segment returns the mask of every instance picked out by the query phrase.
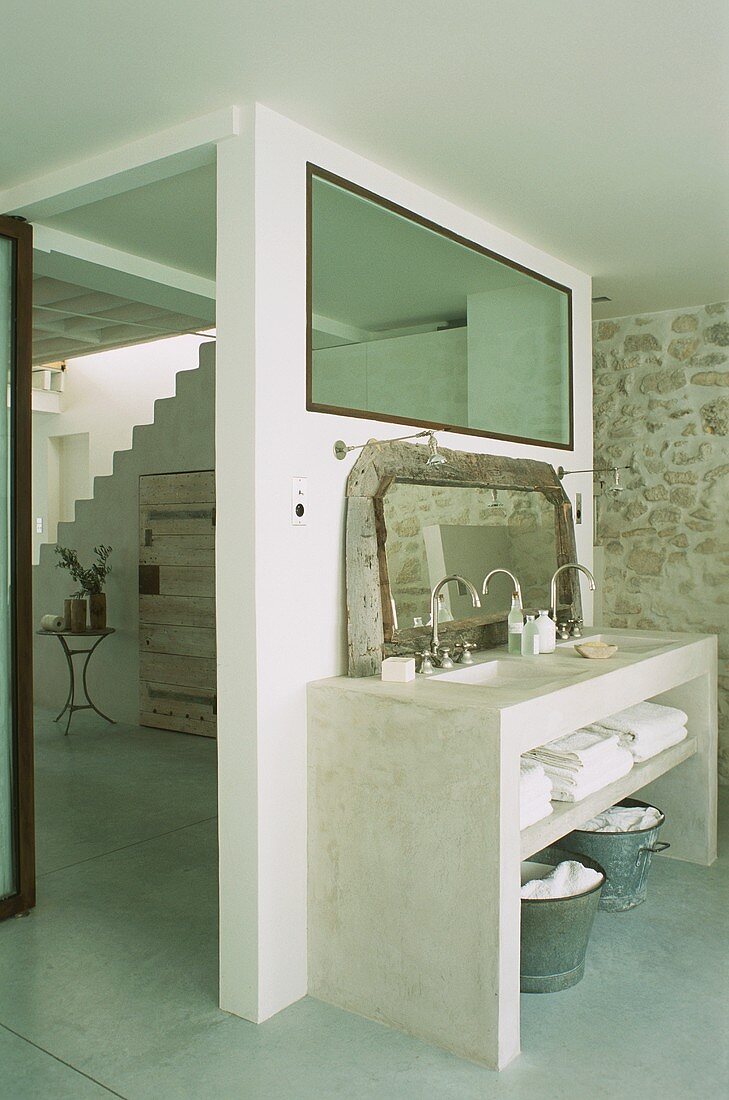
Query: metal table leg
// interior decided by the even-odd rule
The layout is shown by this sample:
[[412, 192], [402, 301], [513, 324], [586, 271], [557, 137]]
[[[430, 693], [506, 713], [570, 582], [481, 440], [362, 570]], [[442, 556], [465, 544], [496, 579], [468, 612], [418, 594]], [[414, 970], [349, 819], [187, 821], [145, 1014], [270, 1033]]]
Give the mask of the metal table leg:
[[[100, 635], [91, 647], [87, 649], [70, 649], [64, 636], [59, 634], [58, 638], [62, 645], [68, 666], [70, 683], [69, 694], [62, 710], [54, 721], [58, 722], [67, 711], [68, 718], [64, 735], [68, 734], [73, 715], [76, 711], [91, 709], [112, 725], [116, 722], [100, 710], [92, 701], [89, 694], [87, 682], [87, 670], [91, 656], [100, 643], [108, 635]], [[79, 704], [75, 703], [76, 693], [76, 679], [73, 658], [77, 655], [84, 655], [81, 680], [85, 702]]]

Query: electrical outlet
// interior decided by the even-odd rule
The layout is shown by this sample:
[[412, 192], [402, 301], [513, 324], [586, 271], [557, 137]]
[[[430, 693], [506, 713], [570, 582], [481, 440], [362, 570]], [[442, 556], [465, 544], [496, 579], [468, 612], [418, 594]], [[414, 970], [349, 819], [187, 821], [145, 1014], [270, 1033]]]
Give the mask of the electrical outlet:
[[36, 517], [36, 533], [43, 534], [44, 526], [43, 517]]
[[291, 521], [293, 526], [303, 526], [307, 524], [308, 518], [307, 479], [304, 477], [294, 477], [292, 480], [292, 502]]

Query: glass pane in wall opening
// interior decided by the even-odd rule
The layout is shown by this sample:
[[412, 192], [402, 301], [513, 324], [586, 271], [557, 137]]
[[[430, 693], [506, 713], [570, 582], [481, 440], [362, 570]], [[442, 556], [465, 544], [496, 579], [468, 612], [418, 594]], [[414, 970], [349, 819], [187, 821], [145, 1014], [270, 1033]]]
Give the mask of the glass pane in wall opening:
[[473, 434], [520, 439], [566, 448], [572, 439], [571, 347], [571, 290], [521, 268], [408, 213], [313, 172], [310, 177], [309, 298], [310, 302], [309, 409], [424, 425], [451, 427]]

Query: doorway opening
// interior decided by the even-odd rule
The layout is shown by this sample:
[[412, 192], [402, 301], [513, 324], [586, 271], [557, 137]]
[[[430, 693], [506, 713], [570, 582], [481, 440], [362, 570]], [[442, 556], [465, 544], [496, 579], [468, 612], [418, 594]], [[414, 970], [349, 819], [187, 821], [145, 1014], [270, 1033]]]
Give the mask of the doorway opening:
[[[213, 163], [150, 183], [32, 221], [36, 242], [33, 305], [33, 587], [37, 905], [30, 921], [3, 928], [1, 948], [13, 956], [2, 964], [10, 981], [32, 968], [45, 974], [44, 1004], [63, 988], [67, 1014], [83, 1032], [103, 1025], [123, 1042], [124, 1029], [150, 1028], [167, 1012], [170, 1031], [178, 1014], [218, 1012], [217, 798], [214, 512], [215, 264], [215, 167]], [[106, 598], [106, 626], [91, 621], [96, 586]], [[68, 571], [56, 546], [76, 554], [82, 573]], [[39, 629], [45, 614], [62, 621], [60, 628]], [[69, 660], [75, 669], [75, 697], [69, 698]], [[99, 580], [99, 549], [111, 571]], [[60, 717], [66, 701], [79, 708]]]

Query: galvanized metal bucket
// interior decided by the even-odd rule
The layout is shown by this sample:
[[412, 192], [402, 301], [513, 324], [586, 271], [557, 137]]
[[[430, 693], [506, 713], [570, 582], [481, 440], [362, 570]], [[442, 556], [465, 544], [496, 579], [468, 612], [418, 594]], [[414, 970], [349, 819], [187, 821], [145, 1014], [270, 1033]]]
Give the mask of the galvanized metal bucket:
[[[658, 840], [660, 830], [665, 821], [665, 815], [659, 810], [661, 818], [658, 824], [652, 828], [620, 833], [591, 832], [586, 830], [576, 830], [557, 841], [556, 846], [596, 860], [605, 868], [607, 879], [600, 900], [600, 910], [618, 912], [631, 909], [643, 903], [646, 898], [649, 873], [653, 855], [669, 848], [669, 844]], [[621, 806], [648, 808], [650, 804], [627, 798], [616, 804]]]
[[578, 983], [584, 975], [586, 952], [605, 875], [603, 868], [593, 859], [550, 846], [532, 857], [530, 861], [554, 866], [567, 859], [573, 859], [602, 873], [603, 880], [587, 892], [569, 897], [550, 899], [521, 899], [521, 941], [520, 988], [523, 993], [549, 993], [561, 991]]

